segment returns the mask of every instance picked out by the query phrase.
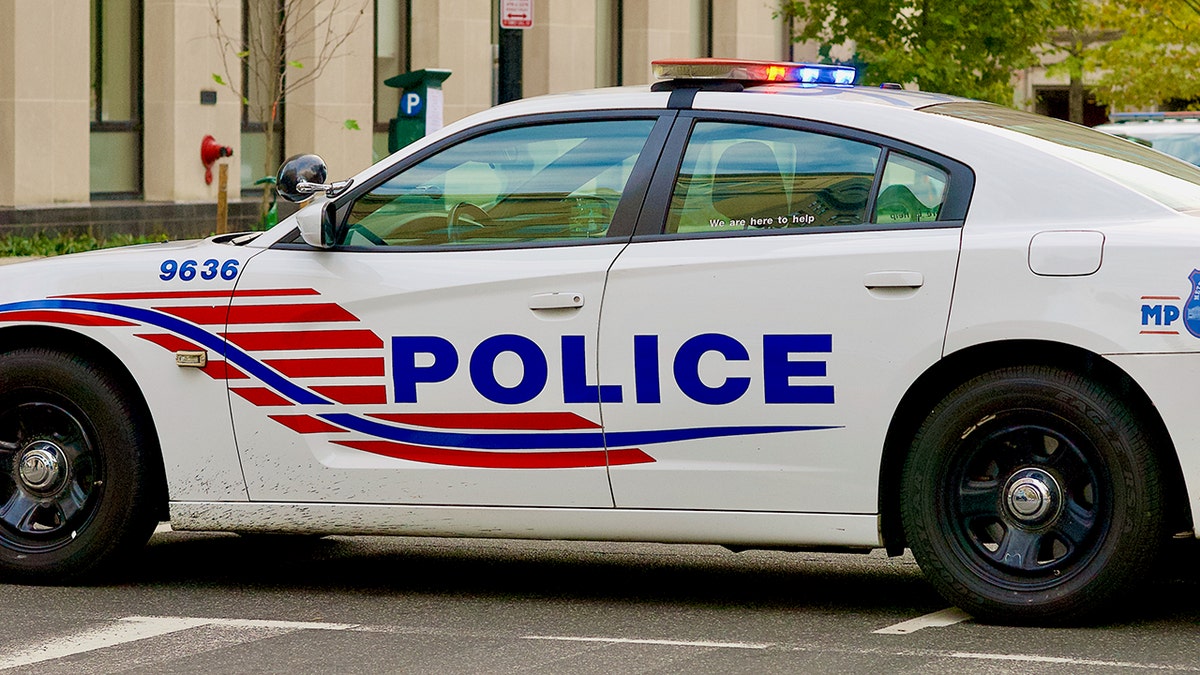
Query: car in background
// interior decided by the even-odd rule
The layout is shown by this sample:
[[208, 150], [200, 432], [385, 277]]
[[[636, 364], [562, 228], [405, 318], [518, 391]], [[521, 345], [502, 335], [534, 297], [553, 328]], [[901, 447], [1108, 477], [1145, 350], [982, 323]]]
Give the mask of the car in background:
[[1146, 113], [1115, 113], [1110, 116], [1111, 122], [1093, 127], [1096, 130], [1130, 139], [1195, 165], [1200, 165], [1200, 112], [1148, 112]]
[[347, 179], [327, 182], [325, 163], [307, 154], [285, 163], [277, 184], [283, 197], [309, 202], [269, 231], [125, 248], [10, 265], [0, 269], [0, 580], [45, 583], [93, 577], [141, 548], [161, 518], [178, 530], [314, 535], [384, 534], [705, 543], [734, 549], [912, 551], [925, 574], [951, 602], [983, 620], [1012, 623], [1092, 620], [1146, 576], [1171, 536], [1193, 537], [1200, 485], [1200, 168], [1110, 135], [992, 104], [925, 92], [853, 86], [852, 68], [685, 58], [658, 62], [656, 84], [529, 98], [461, 119]]

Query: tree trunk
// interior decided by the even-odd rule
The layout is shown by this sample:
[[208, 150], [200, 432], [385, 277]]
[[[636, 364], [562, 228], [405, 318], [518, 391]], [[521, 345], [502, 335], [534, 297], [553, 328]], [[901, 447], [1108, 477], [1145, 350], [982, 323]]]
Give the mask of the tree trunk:
[[1084, 89], [1081, 76], [1073, 72], [1070, 79], [1069, 90], [1068, 121], [1078, 124], [1084, 124]]

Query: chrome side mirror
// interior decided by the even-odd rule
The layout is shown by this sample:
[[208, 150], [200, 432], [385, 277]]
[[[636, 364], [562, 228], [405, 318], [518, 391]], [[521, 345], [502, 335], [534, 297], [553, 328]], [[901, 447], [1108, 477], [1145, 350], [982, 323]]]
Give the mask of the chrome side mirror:
[[334, 202], [326, 200], [322, 200], [308, 205], [296, 212], [295, 217], [303, 240], [311, 246], [323, 249], [331, 248], [337, 243], [336, 222], [336, 208]]
[[319, 156], [311, 154], [295, 155], [288, 159], [281, 168], [276, 180], [276, 189], [279, 195], [288, 201], [295, 202], [303, 201], [317, 192], [323, 191], [330, 197], [335, 197], [353, 184], [352, 179], [326, 184], [327, 170], [325, 163]]

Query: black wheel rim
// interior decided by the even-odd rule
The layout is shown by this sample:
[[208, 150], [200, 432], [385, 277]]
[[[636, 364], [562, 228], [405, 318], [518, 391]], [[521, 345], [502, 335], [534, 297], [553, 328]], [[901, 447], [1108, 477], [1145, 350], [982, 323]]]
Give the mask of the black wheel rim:
[[1043, 411], [1021, 410], [987, 417], [963, 434], [943, 497], [943, 507], [953, 531], [959, 555], [990, 582], [1012, 590], [1034, 590], [1060, 584], [1088, 565], [1108, 531], [1111, 509], [1111, 485], [1097, 450], [1078, 427], [1060, 417]]
[[0, 405], [0, 489], [0, 545], [21, 552], [38, 553], [58, 548], [70, 542], [95, 513], [103, 486], [103, 466], [84, 421], [85, 417], [68, 404], [47, 401], [48, 396], [24, 396]]

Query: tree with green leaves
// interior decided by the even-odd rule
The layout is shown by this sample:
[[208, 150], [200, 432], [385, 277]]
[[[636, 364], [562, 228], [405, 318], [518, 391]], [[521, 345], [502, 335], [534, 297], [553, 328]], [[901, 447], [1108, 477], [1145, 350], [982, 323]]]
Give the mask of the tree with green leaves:
[[[219, 0], [209, 0], [210, 12], [215, 26], [214, 35], [219, 44], [224, 72], [211, 75], [215, 82], [232, 90], [244, 103], [249, 120], [263, 126], [266, 149], [261, 182], [269, 180], [278, 168], [274, 152], [279, 108], [287, 95], [319, 78], [329, 63], [339, 56], [344, 43], [356, 29], [371, 0], [252, 0], [246, 4], [245, 23], [240, 34], [232, 34], [224, 21]], [[270, 206], [271, 189], [264, 189], [260, 210], [260, 222], [266, 221]], [[234, 77], [234, 67], [245, 77], [244, 89], [237, 88], [243, 77]], [[345, 120], [344, 125], [350, 129], [359, 129], [356, 120]]]
[[1096, 21], [1119, 32], [1115, 39], [1089, 50], [1083, 59], [1086, 69], [1095, 75], [1090, 83], [1098, 100], [1118, 108], [1141, 109], [1183, 102], [1191, 109], [1200, 108], [1200, 0], [1109, 0], [1098, 7]]
[[822, 54], [828, 56], [830, 46], [854, 43], [856, 58], [866, 64], [861, 81], [874, 84], [885, 82], [914, 83], [922, 89], [1011, 104], [1013, 95], [1012, 76], [1018, 70], [1040, 64], [1042, 54], [1055, 50], [1052, 32], [1065, 26], [1078, 25], [1085, 0], [784, 0], [781, 13], [794, 19], [796, 41], [814, 40], [823, 45]]

